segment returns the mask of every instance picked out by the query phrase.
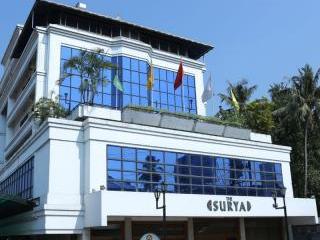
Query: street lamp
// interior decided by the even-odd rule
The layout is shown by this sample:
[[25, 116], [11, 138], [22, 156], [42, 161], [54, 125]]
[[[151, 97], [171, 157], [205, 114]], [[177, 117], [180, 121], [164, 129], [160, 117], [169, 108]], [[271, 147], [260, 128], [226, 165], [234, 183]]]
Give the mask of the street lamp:
[[[161, 184], [161, 188], [159, 191], [159, 188], [155, 188], [154, 193], [154, 194], [156, 201], [156, 209], [163, 209], [163, 230], [162, 234], [163, 236], [163, 240], [167, 239], [166, 238], [166, 202], [165, 198], [166, 190], [166, 186], [164, 182], [162, 182]], [[162, 206], [159, 206], [159, 203], [158, 203], [162, 192], [163, 196], [163, 202]]]
[[274, 201], [273, 207], [276, 209], [282, 209], [284, 210], [285, 220], [287, 240], [289, 240], [289, 227], [288, 223], [287, 208], [285, 199], [286, 189], [284, 186], [281, 190], [281, 194], [283, 199], [283, 206], [279, 207], [277, 201], [277, 192], [275, 191], [272, 192], [272, 197]]

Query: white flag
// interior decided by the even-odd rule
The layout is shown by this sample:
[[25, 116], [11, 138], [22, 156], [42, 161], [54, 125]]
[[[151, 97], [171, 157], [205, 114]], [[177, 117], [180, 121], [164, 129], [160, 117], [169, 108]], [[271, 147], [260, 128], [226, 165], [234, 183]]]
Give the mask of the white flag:
[[211, 74], [204, 89], [202, 96], [202, 102], [204, 103], [211, 99], [213, 95], [213, 89], [212, 85]]

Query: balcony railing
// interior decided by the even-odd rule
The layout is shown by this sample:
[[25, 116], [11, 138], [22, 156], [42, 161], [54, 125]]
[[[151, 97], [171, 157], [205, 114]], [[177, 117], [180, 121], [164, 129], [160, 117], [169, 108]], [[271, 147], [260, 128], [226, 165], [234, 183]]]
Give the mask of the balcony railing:
[[10, 125], [16, 117], [17, 113], [21, 110], [21, 108], [30, 95], [35, 86], [36, 73], [35, 71], [26, 85], [21, 92], [16, 101], [13, 108], [12, 109], [9, 113], [8, 116], [8, 125]]

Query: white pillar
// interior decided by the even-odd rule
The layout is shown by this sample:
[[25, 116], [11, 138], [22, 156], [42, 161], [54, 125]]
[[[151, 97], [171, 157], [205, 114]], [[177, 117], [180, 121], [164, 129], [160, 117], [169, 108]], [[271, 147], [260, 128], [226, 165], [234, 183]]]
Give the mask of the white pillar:
[[47, 91], [46, 75], [47, 55], [47, 37], [46, 33], [40, 30], [38, 30], [38, 40], [37, 53], [36, 72], [37, 70], [36, 82], [35, 101], [38, 101], [40, 98], [45, 97], [49, 97]]
[[125, 240], [132, 240], [132, 223], [131, 218], [125, 218]]
[[239, 224], [240, 226], [240, 239], [242, 240], [246, 240], [245, 224], [244, 218], [240, 218]]
[[91, 238], [91, 234], [90, 229], [83, 229], [82, 233], [83, 234], [79, 235], [78, 239], [81, 240], [90, 240]]
[[6, 117], [5, 115], [0, 113], [0, 164], [4, 162], [4, 151], [6, 144]]
[[193, 220], [194, 219], [190, 218], [188, 220], [188, 240], [194, 240], [194, 231], [193, 224]]

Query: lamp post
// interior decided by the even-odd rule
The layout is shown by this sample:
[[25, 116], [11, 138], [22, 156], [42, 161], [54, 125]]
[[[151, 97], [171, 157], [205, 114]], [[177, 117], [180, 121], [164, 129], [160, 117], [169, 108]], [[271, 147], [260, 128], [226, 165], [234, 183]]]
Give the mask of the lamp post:
[[289, 227], [288, 223], [287, 208], [285, 199], [286, 189], [284, 186], [281, 190], [281, 194], [283, 199], [283, 206], [279, 207], [277, 201], [277, 192], [275, 191], [272, 192], [272, 197], [274, 201], [273, 207], [276, 209], [283, 209], [284, 211], [285, 220], [286, 230], [287, 240], [289, 240]]
[[[163, 240], [167, 239], [166, 238], [166, 201], [165, 197], [166, 191], [166, 186], [164, 182], [161, 183], [161, 187], [160, 191], [157, 187], [154, 191], [154, 195], [156, 200], [156, 209], [163, 209], [163, 230], [162, 234], [163, 236]], [[159, 206], [159, 203], [158, 203], [162, 192], [163, 196], [163, 202], [162, 206]]]

